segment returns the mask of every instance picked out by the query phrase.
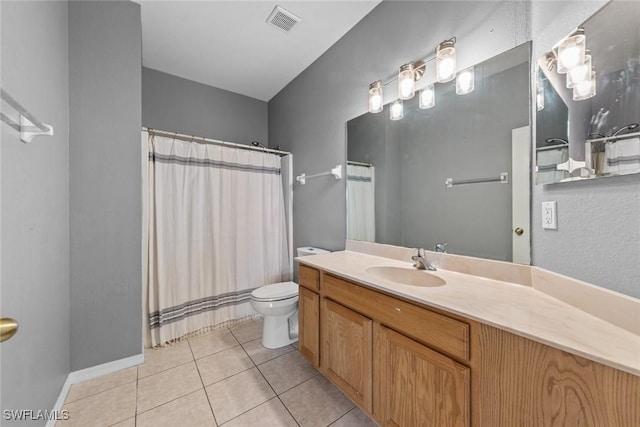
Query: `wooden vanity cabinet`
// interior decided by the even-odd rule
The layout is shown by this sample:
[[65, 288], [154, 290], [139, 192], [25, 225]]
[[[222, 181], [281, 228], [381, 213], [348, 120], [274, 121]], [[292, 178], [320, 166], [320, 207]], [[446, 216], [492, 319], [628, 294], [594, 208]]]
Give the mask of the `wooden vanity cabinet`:
[[382, 426], [439, 426], [468, 427], [470, 423], [470, 369], [439, 353], [403, 335], [385, 327], [378, 328], [377, 344], [379, 371], [376, 376], [380, 397], [379, 417]]
[[372, 320], [358, 313], [328, 299], [323, 297], [321, 305], [322, 331], [321, 359], [322, 373], [335, 384], [357, 404], [367, 412], [372, 413], [372, 338]]
[[318, 292], [320, 289], [320, 271], [301, 265], [299, 267], [299, 297], [298, 306], [299, 328], [299, 352], [317, 368], [320, 366], [320, 295]]
[[470, 423], [470, 368], [453, 359], [469, 360], [469, 325], [454, 319], [328, 274], [321, 273], [321, 372], [382, 426], [411, 426], [420, 425], [444, 427], [468, 427]]
[[437, 309], [420, 305], [306, 266], [300, 266], [300, 352], [381, 426], [494, 427], [581, 426], [640, 427], [640, 376], [636, 376], [499, 329]]

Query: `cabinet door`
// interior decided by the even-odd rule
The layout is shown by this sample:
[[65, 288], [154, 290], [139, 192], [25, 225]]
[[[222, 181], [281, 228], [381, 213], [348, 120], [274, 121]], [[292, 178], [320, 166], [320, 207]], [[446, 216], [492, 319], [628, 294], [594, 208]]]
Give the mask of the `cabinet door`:
[[322, 308], [323, 327], [322, 334], [322, 365], [324, 375], [336, 385], [365, 411], [372, 412], [372, 321], [357, 313], [328, 299], [322, 299]]
[[376, 382], [380, 396], [380, 412], [383, 426], [411, 426], [466, 427], [470, 425], [470, 372], [469, 368], [459, 364], [453, 360], [385, 327], [380, 327], [378, 339], [380, 368], [376, 375]]
[[319, 367], [320, 360], [319, 343], [319, 338], [320, 328], [319, 319], [320, 299], [318, 294], [303, 287], [299, 287], [299, 300], [298, 304], [299, 314], [299, 352], [312, 363], [315, 367]]

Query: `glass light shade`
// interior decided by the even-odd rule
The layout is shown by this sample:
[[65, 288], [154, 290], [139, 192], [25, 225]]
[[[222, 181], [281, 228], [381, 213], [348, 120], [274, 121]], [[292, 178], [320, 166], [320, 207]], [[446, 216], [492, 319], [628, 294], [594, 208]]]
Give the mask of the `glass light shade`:
[[557, 73], [566, 73], [573, 68], [583, 63], [585, 59], [586, 39], [583, 29], [579, 28], [571, 35], [561, 42], [558, 48]]
[[456, 71], [456, 54], [453, 40], [442, 41], [436, 49], [436, 81], [440, 83], [451, 81], [455, 77]]
[[464, 95], [469, 93], [473, 91], [475, 87], [474, 82], [474, 67], [472, 66], [458, 73], [456, 80], [456, 94], [460, 95]]
[[419, 101], [419, 109], [427, 109], [431, 108], [435, 106], [435, 94], [434, 85], [432, 84], [425, 88], [420, 92]]
[[383, 95], [382, 82], [379, 80], [370, 84], [369, 88], [368, 103], [368, 109], [370, 113], [380, 113], [383, 109]]
[[592, 64], [591, 55], [586, 55], [585, 58], [584, 63], [573, 68], [566, 73], [566, 84], [567, 88], [573, 88], [580, 83], [584, 82], [590, 79], [591, 77]]
[[545, 102], [544, 93], [544, 89], [539, 81], [538, 86], [536, 92], [536, 101], [537, 111], [542, 111], [544, 108], [544, 100]]
[[403, 100], [407, 100], [413, 98], [415, 91], [415, 77], [414, 73], [413, 64], [409, 63], [404, 65], [400, 67], [398, 75], [398, 92], [399, 98]]
[[573, 100], [577, 100], [576, 101], [588, 99], [596, 95], [596, 72], [592, 70], [591, 74], [591, 78], [583, 82], [577, 84], [573, 89]]
[[403, 115], [403, 104], [402, 100], [396, 100], [391, 104], [390, 109], [390, 119], [393, 120], [398, 120], [402, 119]]

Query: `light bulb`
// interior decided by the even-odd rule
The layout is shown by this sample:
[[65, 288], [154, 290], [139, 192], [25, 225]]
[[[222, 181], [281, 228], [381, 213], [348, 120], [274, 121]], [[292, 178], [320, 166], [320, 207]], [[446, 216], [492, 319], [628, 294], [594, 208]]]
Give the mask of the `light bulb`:
[[473, 66], [464, 70], [459, 73], [456, 79], [456, 93], [460, 95], [468, 94], [474, 90], [474, 70]]
[[588, 99], [596, 95], [596, 72], [592, 70], [591, 74], [591, 78], [585, 81], [578, 83], [573, 89], [573, 100], [577, 100], [576, 101]]
[[434, 85], [432, 84], [423, 89], [420, 93], [419, 102], [419, 109], [426, 109], [431, 108], [435, 106], [435, 94]]
[[536, 99], [537, 111], [542, 111], [544, 108], [544, 99], [545, 101], [544, 94], [544, 89], [541, 84], [541, 82], [538, 82], [539, 86], [537, 88], [536, 95]]
[[403, 115], [403, 105], [402, 100], [396, 100], [391, 104], [390, 111], [390, 119], [393, 120], [398, 120], [402, 119]]
[[591, 77], [592, 64], [591, 55], [586, 55], [584, 63], [580, 65], [574, 67], [567, 72], [566, 77], [566, 84], [567, 88], [572, 88], [581, 83], [586, 81], [590, 79]]
[[412, 63], [405, 64], [400, 67], [398, 75], [398, 90], [399, 98], [403, 100], [411, 99], [415, 93], [415, 77]]
[[450, 81], [455, 77], [456, 59], [456, 54], [453, 40], [446, 40], [439, 44], [436, 50], [436, 81], [441, 83]]
[[382, 82], [379, 80], [370, 84], [369, 89], [369, 97], [368, 104], [370, 113], [377, 113], [383, 111], [383, 99]]
[[584, 29], [578, 28], [569, 36], [559, 44], [557, 52], [558, 50], [557, 73], [566, 73], [573, 68], [583, 63], [585, 59], [586, 42], [586, 38], [584, 34]]

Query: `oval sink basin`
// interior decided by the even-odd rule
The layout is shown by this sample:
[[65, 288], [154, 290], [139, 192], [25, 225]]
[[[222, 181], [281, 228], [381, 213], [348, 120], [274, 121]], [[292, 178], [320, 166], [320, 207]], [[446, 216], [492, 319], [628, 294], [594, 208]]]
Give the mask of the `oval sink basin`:
[[375, 266], [364, 269], [366, 272], [382, 279], [400, 284], [415, 286], [432, 287], [442, 286], [446, 284], [445, 280], [427, 271], [414, 269], [388, 266]]

